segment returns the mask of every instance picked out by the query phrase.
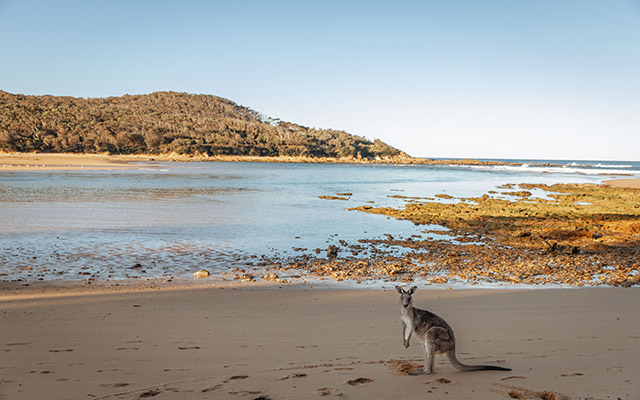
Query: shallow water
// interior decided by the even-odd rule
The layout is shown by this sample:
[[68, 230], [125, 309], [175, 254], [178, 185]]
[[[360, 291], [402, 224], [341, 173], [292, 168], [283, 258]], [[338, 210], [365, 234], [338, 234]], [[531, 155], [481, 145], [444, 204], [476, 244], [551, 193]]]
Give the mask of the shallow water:
[[[407, 237], [412, 235], [439, 236], [422, 232], [436, 227], [416, 226], [410, 222], [348, 210], [361, 205], [402, 206], [405, 200], [391, 196], [430, 197], [444, 193], [457, 197], [479, 196], [505, 183], [599, 182], [623, 171], [633, 177], [640, 177], [640, 163], [567, 162], [564, 167], [495, 167], [250, 163], [161, 163], [130, 170], [106, 170], [5, 172], [0, 174], [0, 279], [10, 281], [21, 279], [26, 281], [63, 279], [147, 277], [184, 276], [202, 268], [214, 271], [223, 271], [259, 262], [260, 255], [283, 256], [297, 253], [295, 248], [320, 249], [323, 256], [328, 245], [381, 237], [385, 234]], [[347, 201], [321, 199], [317, 196], [351, 193]]]

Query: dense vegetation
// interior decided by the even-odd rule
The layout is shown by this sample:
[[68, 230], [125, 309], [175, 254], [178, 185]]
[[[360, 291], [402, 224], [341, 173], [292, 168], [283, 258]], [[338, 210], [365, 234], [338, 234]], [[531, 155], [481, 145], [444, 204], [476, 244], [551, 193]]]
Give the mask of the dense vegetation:
[[24, 152], [31, 151], [54, 152], [136, 154], [142, 153], [159, 154], [175, 152], [181, 154], [333, 157], [382, 158], [405, 155], [379, 140], [371, 142], [361, 137], [351, 135], [343, 131], [310, 128], [291, 123], [265, 117], [253, 110], [216, 96], [169, 92], [158, 92], [145, 95], [129, 95], [105, 98], [85, 98], [16, 95], [0, 91], [0, 150]]

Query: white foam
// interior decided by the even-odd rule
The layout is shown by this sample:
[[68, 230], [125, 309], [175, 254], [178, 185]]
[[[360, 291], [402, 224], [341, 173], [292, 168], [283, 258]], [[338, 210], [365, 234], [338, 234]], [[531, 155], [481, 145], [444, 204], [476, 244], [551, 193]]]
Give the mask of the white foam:
[[625, 169], [615, 169], [618, 168], [632, 168], [632, 166], [604, 166], [600, 167], [576, 166], [542, 166], [526, 164], [516, 166], [512, 165], [495, 165], [487, 166], [483, 165], [457, 166], [458, 167], [467, 168], [479, 171], [514, 172], [521, 173], [525, 172], [529, 173], [550, 174], [566, 174], [589, 175], [595, 176], [604, 175], [623, 175], [640, 176], [640, 171]]

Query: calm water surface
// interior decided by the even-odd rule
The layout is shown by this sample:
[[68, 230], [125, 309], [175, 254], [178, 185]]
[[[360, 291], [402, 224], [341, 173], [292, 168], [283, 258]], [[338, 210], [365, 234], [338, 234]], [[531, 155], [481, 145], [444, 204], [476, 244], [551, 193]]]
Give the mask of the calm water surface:
[[[442, 192], [454, 196], [479, 196], [505, 183], [600, 182], [621, 173], [634, 177], [640, 177], [640, 163], [554, 161], [562, 167], [534, 167], [527, 164], [516, 167], [481, 167], [244, 163], [158, 163], [153, 169], [146, 166], [131, 170], [0, 172], [0, 280], [26, 280], [82, 279], [90, 275], [99, 278], [186, 276], [197, 269], [226, 270], [256, 262], [261, 255], [290, 255], [295, 253], [294, 248], [323, 249], [342, 240], [349, 242], [391, 234], [395, 236], [426, 235], [421, 232], [432, 228], [347, 209], [362, 205], [402, 206], [405, 201], [390, 196], [431, 197]], [[334, 195], [338, 193], [352, 193], [346, 201], [319, 199], [320, 195]], [[136, 263], [143, 267], [132, 269]]]

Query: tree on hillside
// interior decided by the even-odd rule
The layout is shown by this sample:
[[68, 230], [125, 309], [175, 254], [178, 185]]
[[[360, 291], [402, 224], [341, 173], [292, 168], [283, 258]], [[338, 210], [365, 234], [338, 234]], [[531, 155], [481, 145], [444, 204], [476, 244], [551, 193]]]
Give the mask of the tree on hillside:
[[175, 152], [181, 154], [240, 155], [273, 156], [348, 157], [374, 158], [379, 157], [395, 157], [405, 154], [377, 139], [373, 143], [363, 138], [341, 131], [309, 128], [293, 123], [267, 117], [253, 110], [217, 96], [167, 92], [157, 92], [146, 95], [128, 95], [116, 97], [86, 99], [69, 97], [16, 95], [0, 91], [0, 150], [21, 152], [32, 151], [93, 153], [104, 152], [123, 154], [147, 153], [156, 154]]

